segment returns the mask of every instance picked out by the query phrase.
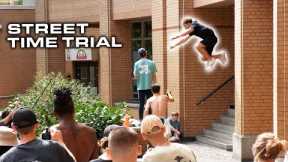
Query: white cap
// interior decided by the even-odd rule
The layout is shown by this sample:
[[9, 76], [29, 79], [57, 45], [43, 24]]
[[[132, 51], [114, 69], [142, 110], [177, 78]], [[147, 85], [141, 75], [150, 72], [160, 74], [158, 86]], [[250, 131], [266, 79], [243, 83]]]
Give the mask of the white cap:
[[146, 116], [143, 120], [141, 124], [141, 133], [148, 134], [152, 134], [158, 132], [159, 128], [163, 128], [165, 127], [163, 123], [159, 117], [155, 115], [148, 115], [150, 116]]
[[197, 162], [197, 159], [193, 151], [188, 147], [182, 144], [172, 143], [168, 144], [170, 145], [164, 146], [157, 146], [153, 149], [152, 150], [147, 152], [143, 157], [143, 162], [178, 162], [176, 161], [185, 162]]

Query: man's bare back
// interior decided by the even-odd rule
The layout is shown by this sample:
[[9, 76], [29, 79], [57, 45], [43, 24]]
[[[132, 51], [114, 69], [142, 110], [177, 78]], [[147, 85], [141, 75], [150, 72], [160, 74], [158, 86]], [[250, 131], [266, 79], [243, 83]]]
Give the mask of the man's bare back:
[[53, 126], [57, 129], [60, 130], [63, 137], [63, 141], [68, 149], [70, 150], [78, 162], [88, 162], [93, 159], [97, 158], [99, 154], [99, 148], [97, 143], [96, 132], [94, 129], [89, 127], [84, 124], [78, 123], [73, 123], [75, 124], [63, 125], [59, 125]]
[[167, 118], [167, 111], [169, 99], [167, 95], [155, 95], [153, 96], [147, 100], [145, 107], [145, 115], [147, 115], [149, 114], [149, 110], [151, 107], [151, 113], [158, 116], [159, 117], [163, 118]]

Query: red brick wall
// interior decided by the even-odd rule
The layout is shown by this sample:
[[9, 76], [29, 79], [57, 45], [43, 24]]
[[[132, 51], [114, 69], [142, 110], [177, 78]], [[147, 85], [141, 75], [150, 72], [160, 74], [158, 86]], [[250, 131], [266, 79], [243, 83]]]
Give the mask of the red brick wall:
[[131, 40], [130, 38], [131, 34], [130, 25], [129, 21], [113, 21], [111, 13], [112, 2], [110, 1], [101, 2], [100, 30], [100, 34], [104, 34], [108, 36], [116, 36], [118, 41], [122, 43], [123, 47], [118, 49], [100, 48], [100, 79], [99, 84], [100, 94], [103, 99], [107, 102], [111, 104], [117, 102], [126, 100], [132, 98], [132, 73], [131, 44]]
[[245, 0], [241, 2], [237, 2], [235, 12], [236, 12], [235, 41], [236, 45], [235, 50], [236, 54], [235, 55], [235, 72], [236, 82], [235, 86], [236, 100], [235, 98], [236, 106], [236, 132], [241, 135], [256, 135], [261, 132], [272, 131], [273, 116], [272, 103], [273, 67], [272, 57], [273, 53], [272, 49], [273, 41], [272, 0], [266, 1]]
[[58, 21], [62, 22], [69, 21], [93, 22], [98, 22], [99, 20], [99, 5], [101, 0], [87, 0], [83, 1], [75, 0], [60, 0], [62, 1], [56, 0], [49, 0], [49, 17], [50, 21]]
[[183, 72], [182, 70], [184, 89], [183, 87], [184, 99], [184, 103], [183, 107], [185, 115], [184, 122], [185, 136], [194, 136], [201, 133], [202, 129], [210, 127], [212, 122], [219, 120], [220, 115], [228, 110], [229, 105], [234, 103], [234, 80], [229, 83], [200, 106], [195, 105], [199, 100], [207, 95], [221, 84], [228, 78], [234, 74], [234, 44], [233, 40], [234, 36], [234, 11], [232, 7], [228, 8], [194, 9], [191, 3], [185, 1], [184, 8], [182, 8], [182, 13], [186, 16], [192, 16], [200, 21], [205, 22], [213, 27], [219, 35], [219, 40], [222, 42], [218, 44], [219, 49], [225, 49], [229, 52], [228, 56], [230, 60], [230, 64], [225, 68], [218, 66], [212, 73], [207, 73], [203, 70], [204, 66], [200, 64], [192, 47], [199, 40], [191, 40], [185, 47], [181, 49], [181, 54], [184, 54], [183, 63]]
[[64, 74], [65, 72], [65, 46], [63, 42], [59, 41], [58, 42], [58, 48], [56, 49], [48, 49], [48, 72], [60, 72]]
[[[4, 27], [0, 32], [0, 75], [1, 73], [0, 82], [0, 96], [4, 96], [11, 95], [18, 93], [23, 93], [27, 87], [31, 86], [32, 82], [33, 82], [36, 69], [35, 60], [35, 49], [11, 49], [9, 43], [5, 39], [7, 35], [6, 27], [8, 23], [13, 22], [34, 22], [34, 10], [8, 10], [2, 9], [0, 12], [0, 24]], [[6, 102], [2, 102], [0, 98], [0, 104]]]
[[[229, 50], [230, 64], [227, 68], [218, 68], [212, 73], [205, 73], [202, 66], [197, 59], [195, 51], [192, 48], [196, 41], [192, 40], [184, 47], [172, 51], [168, 51], [167, 60], [167, 88], [172, 91], [175, 97], [175, 103], [169, 105], [169, 112], [176, 111], [180, 111], [181, 118], [184, 134], [186, 136], [194, 136], [200, 133], [202, 129], [210, 126], [212, 122], [218, 119], [223, 112], [227, 111], [229, 105], [234, 103], [234, 86], [233, 81], [227, 85], [214, 96], [209, 99], [203, 104], [200, 107], [195, 105], [201, 98], [205, 96], [223, 82], [229, 77], [234, 74], [234, 48], [233, 37], [234, 33], [233, 26], [233, 8], [209, 9], [194, 9], [192, 5], [191, 1], [177, 1], [167, 0], [166, 17], [167, 23], [166, 27], [168, 38], [172, 35], [180, 31], [181, 18], [184, 16], [192, 16], [202, 21], [207, 22], [216, 28], [222, 37], [222, 42], [219, 46]], [[153, 34], [158, 36], [161, 34], [161, 19], [158, 18], [160, 21], [154, 23], [156, 27], [153, 31]], [[157, 57], [161, 61], [155, 61], [160, 63], [165, 62], [165, 58]], [[162, 14], [155, 11], [155, 18], [159, 17]], [[159, 38], [161, 41], [161, 38], [156, 37], [155, 42], [160, 43]], [[163, 69], [158, 75], [162, 77]], [[162, 44], [156, 44], [158, 48]], [[156, 6], [151, 9], [157, 9]], [[212, 12], [214, 16], [210, 16]], [[161, 52], [161, 50], [157, 49], [156, 50]], [[161, 7], [159, 3], [158, 8]]]
[[151, 9], [152, 5], [151, 0], [112, 0], [112, 5], [113, 7], [112, 12], [113, 16], [113, 20], [127, 19], [136, 18], [146, 17], [151, 16]]

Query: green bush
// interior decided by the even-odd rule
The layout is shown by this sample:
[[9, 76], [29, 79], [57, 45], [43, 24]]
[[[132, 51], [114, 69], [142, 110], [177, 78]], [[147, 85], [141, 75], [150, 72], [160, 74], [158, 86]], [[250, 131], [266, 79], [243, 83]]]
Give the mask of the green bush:
[[60, 88], [66, 87], [71, 89], [71, 90], [76, 112], [76, 116], [75, 117], [78, 122], [85, 123], [90, 126], [96, 129], [98, 136], [102, 136], [102, 132], [107, 125], [114, 124], [121, 124], [121, 120], [124, 115], [126, 111], [126, 104], [122, 103], [114, 106], [110, 106], [102, 101], [98, 96], [93, 93], [93, 88], [85, 85], [76, 80], [69, 80], [64, 78], [61, 74], [50, 73], [46, 75], [37, 75], [33, 86], [29, 89], [23, 95], [18, 95], [13, 99], [10, 102], [7, 109], [13, 109], [19, 106], [26, 106], [32, 109], [37, 115], [40, 125], [39, 132], [41, 132], [46, 128], [57, 123], [56, 119], [53, 115], [53, 101], [54, 97], [53, 93], [55, 89]]

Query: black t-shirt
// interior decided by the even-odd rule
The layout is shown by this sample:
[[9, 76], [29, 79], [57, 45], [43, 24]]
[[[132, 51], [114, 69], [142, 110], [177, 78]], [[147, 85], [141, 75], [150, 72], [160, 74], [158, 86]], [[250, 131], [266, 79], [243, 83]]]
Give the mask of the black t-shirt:
[[57, 142], [45, 140], [36, 139], [34, 140], [29, 142], [25, 144], [19, 145], [12, 148], [7, 152], [0, 157], [0, 162], [75, 162], [74, 160], [69, 154], [64, 147], [57, 143]]
[[112, 162], [112, 160], [107, 160], [99, 159], [95, 159], [97, 160], [92, 160], [89, 162]]
[[207, 37], [207, 33], [212, 31], [212, 30], [203, 25], [196, 21], [192, 21], [192, 23], [193, 33], [192, 31], [189, 35], [191, 36], [194, 35], [199, 37], [203, 39]]

